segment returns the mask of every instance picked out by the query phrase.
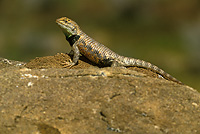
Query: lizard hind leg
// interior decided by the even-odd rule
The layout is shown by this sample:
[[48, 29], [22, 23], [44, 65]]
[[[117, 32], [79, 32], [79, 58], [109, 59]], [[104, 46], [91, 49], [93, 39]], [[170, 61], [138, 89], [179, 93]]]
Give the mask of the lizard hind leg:
[[111, 65], [111, 67], [124, 67], [123, 64], [122, 64], [119, 62], [115, 60], [114, 59]]

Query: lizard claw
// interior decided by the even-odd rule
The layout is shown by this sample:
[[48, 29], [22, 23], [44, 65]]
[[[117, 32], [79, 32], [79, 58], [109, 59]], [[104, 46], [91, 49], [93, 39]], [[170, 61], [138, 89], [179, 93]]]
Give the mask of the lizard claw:
[[73, 63], [71, 59], [69, 59], [69, 62], [64, 62], [60, 64], [65, 68], [71, 68], [75, 65], [74, 61]]

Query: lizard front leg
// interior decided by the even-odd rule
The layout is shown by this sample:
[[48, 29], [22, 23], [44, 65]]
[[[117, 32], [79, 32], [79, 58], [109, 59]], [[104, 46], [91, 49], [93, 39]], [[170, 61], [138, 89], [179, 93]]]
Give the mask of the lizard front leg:
[[77, 45], [78, 45], [78, 41], [76, 42], [72, 45], [72, 49], [69, 54], [72, 55], [73, 55], [73, 59], [71, 60], [70, 58], [69, 62], [64, 62], [63, 65], [65, 67], [69, 67], [70, 68], [75, 65], [78, 61], [80, 56], [80, 52]]

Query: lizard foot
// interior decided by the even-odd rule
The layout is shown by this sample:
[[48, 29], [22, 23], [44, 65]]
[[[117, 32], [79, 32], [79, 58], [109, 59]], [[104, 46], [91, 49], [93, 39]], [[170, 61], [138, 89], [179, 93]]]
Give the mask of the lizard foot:
[[75, 64], [76, 63], [72, 62], [71, 58], [68, 63], [67, 61], [60, 64], [65, 68], [70, 68], [74, 66]]

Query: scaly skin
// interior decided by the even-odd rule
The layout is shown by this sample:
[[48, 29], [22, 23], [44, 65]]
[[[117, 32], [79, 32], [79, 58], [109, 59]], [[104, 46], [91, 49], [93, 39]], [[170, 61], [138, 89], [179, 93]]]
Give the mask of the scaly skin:
[[184, 84], [172, 76], [156, 66], [148, 62], [138, 59], [137, 59], [121, 56], [111, 50], [107, 47], [91, 38], [83, 32], [77, 24], [77, 23], [66, 17], [63, 17], [56, 20], [56, 23], [59, 25], [66, 37], [66, 39], [70, 44], [72, 48], [71, 52], [70, 52], [73, 56], [73, 58], [71, 62], [67, 62], [66, 64], [70, 66], [73, 66], [78, 62], [80, 54], [84, 55], [87, 58], [91, 61], [99, 65], [104, 66], [125, 66], [123, 67], [134, 66], [141, 67], [149, 69], [159, 74], [164, 77], [164, 78], [175, 82], [180, 84]]

